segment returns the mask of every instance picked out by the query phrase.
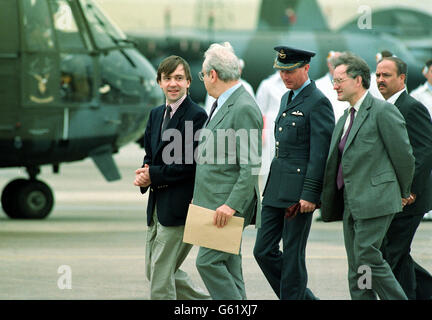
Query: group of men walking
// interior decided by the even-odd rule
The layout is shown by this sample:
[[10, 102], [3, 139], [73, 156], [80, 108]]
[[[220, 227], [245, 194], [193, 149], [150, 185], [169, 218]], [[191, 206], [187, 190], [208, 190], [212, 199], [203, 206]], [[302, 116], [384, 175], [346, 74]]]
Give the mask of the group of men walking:
[[[423, 214], [432, 208], [432, 122], [427, 109], [419, 102], [407, 95], [405, 87], [407, 72], [406, 63], [395, 57], [385, 58], [378, 63], [376, 72], [378, 88], [386, 101], [374, 98], [368, 91], [370, 84], [370, 69], [364, 60], [350, 53], [342, 53], [334, 62], [333, 85], [338, 101], [347, 101], [350, 105], [336, 123], [332, 104], [307, 75], [314, 52], [282, 46], [274, 47], [277, 54], [274, 65], [288, 90], [282, 97], [274, 126], [275, 153], [263, 193], [262, 205], [258, 182], [262, 142], [263, 118], [257, 103], [241, 84], [239, 61], [229, 43], [211, 45], [205, 54], [200, 77], [209, 95], [216, 99], [208, 115], [187, 95], [192, 79], [188, 63], [179, 56], [171, 56], [162, 61], [158, 69], [157, 80], [165, 94], [166, 103], [152, 110], [144, 136], [145, 157], [142, 167], [136, 170], [135, 184], [144, 193], [150, 191], [147, 210], [146, 275], [150, 282], [150, 299], [246, 299], [240, 254], [236, 255], [203, 247], [199, 249], [196, 266], [209, 294], [196, 287], [180, 267], [192, 246], [181, 241], [189, 203], [215, 210], [214, 226], [223, 229], [233, 215], [245, 217], [245, 225], [256, 224], [258, 231], [253, 253], [258, 264], [279, 299], [318, 299], [308, 287], [305, 252], [314, 210], [320, 207], [322, 219], [327, 222], [342, 220], [345, 246], [348, 260], [348, 283], [352, 299], [420, 299], [432, 299], [432, 276], [410, 257], [410, 246]], [[365, 265], [371, 270], [372, 286], [365, 288], [358, 285], [358, 268]], [[190, 123], [194, 135], [185, 134]]]

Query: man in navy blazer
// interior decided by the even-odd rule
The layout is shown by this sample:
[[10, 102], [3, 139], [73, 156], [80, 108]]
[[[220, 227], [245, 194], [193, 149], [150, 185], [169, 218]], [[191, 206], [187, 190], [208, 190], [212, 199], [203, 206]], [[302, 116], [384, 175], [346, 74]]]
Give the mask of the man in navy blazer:
[[387, 57], [378, 63], [376, 71], [378, 89], [386, 100], [396, 106], [404, 117], [409, 138], [415, 160], [415, 170], [411, 190], [410, 201], [401, 212], [397, 213], [391, 223], [381, 249], [395, 276], [409, 299], [432, 299], [432, 276], [412, 259], [410, 253], [412, 240], [424, 214], [432, 208], [432, 125], [431, 118], [425, 106], [407, 93], [405, 85], [407, 77], [407, 63], [396, 57]]
[[166, 103], [155, 108], [151, 111], [144, 137], [144, 144], [145, 154], [143, 166], [136, 171], [135, 185], [139, 186], [142, 194], [150, 190], [147, 209], [147, 221], [148, 227], [146, 243], [146, 275], [150, 283], [150, 299], [208, 299], [209, 296], [194, 286], [186, 273], [179, 268], [193, 245], [182, 242], [184, 227], [188, 209], [193, 193], [196, 164], [194, 160], [194, 150], [198, 143], [194, 141], [195, 132], [201, 129], [207, 118], [205, 110], [194, 102], [187, 94], [191, 81], [190, 67], [185, 60], [177, 56], [170, 56], [161, 62], [158, 69], [157, 80], [166, 97]]

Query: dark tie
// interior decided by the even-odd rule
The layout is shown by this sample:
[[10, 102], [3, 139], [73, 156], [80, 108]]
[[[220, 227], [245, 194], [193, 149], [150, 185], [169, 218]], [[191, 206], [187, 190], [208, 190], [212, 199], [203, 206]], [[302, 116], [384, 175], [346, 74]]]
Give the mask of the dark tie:
[[355, 109], [352, 107], [350, 110], [350, 121], [349, 125], [345, 134], [342, 138], [338, 146], [340, 156], [340, 160], [338, 169], [337, 180], [337, 186], [339, 190], [343, 187], [344, 183], [343, 177], [341, 160], [342, 156], [347, 140], [349, 134], [353, 124], [354, 119]]
[[216, 99], [212, 106], [210, 112], [209, 116], [205, 124], [206, 127], [209, 122], [214, 112], [217, 107], [218, 104], [217, 101]]
[[169, 122], [171, 118], [171, 114], [172, 109], [170, 105], [167, 105], [166, 108], [165, 115], [162, 126], [161, 132], [163, 133], [167, 127]]
[[295, 91], [291, 90], [288, 97], [288, 101], [287, 104], [289, 104], [292, 100], [294, 93], [294, 92]]

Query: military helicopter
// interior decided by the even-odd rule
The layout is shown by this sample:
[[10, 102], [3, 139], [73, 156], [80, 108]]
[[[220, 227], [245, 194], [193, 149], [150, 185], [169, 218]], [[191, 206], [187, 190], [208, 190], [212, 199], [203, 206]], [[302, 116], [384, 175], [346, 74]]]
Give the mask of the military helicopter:
[[[373, 22], [373, 28], [362, 30], [363, 33], [367, 33], [372, 35], [381, 34], [388, 34], [402, 41], [418, 60], [425, 62], [432, 57], [432, 16], [425, 12], [415, 9], [403, 7], [395, 7], [397, 8], [375, 10], [372, 12], [371, 19]], [[357, 21], [350, 21], [339, 28], [339, 31], [350, 32], [359, 32], [357, 25]]]
[[[392, 35], [384, 32], [374, 33], [367, 29], [359, 29], [356, 18], [354, 23], [356, 30], [330, 30], [327, 20], [323, 14], [317, 0], [261, 0], [256, 28], [252, 30], [215, 30], [214, 23], [215, 18], [210, 11], [207, 27], [200, 30], [194, 29], [171, 29], [164, 35], [149, 34], [142, 30], [125, 30], [126, 34], [137, 43], [137, 47], [150, 61], [153, 65], [157, 65], [165, 52], [181, 55], [188, 60], [194, 74], [200, 71], [204, 52], [211, 43], [229, 41], [235, 50], [237, 55], [245, 61], [246, 65], [241, 76], [256, 90], [261, 81], [274, 72], [273, 65], [275, 54], [273, 47], [281, 44], [304, 49], [316, 52], [316, 56], [312, 59], [309, 75], [312, 79], [318, 79], [328, 72], [326, 59], [330, 51], [350, 51], [364, 58], [374, 73], [376, 65], [375, 57], [378, 52], [389, 50], [396, 55], [406, 61], [409, 67], [410, 74], [407, 85], [409, 89], [415, 88], [424, 81], [421, 72], [424, 62], [417, 58], [407, 47], [404, 42]], [[204, 86], [195, 83], [191, 87], [191, 97], [197, 101], [204, 101], [206, 92]]]
[[19, 178], [6, 185], [1, 196], [3, 210], [10, 218], [41, 219], [49, 215], [54, 203], [54, 196], [49, 186], [37, 178], [41, 165], [51, 165], [55, 173], [59, 172], [60, 163], [76, 161], [90, 156], [107, 181], [118, 180], [120, 175], [112, 156], [122, 146], [137, 139], [143, 133], [151, 107], [162, 102], [162, 93], [156, 82], [156, 73], [153, 67], [92, 0], [1, 0], [0, 5], [0, 167], [25, 167], [30, 179]]

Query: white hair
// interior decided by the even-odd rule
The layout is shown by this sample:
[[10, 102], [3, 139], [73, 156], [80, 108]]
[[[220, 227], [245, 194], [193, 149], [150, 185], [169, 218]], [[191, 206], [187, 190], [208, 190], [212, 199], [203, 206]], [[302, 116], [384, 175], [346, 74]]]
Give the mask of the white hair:
[[236, 80], [240, 79], [240, 63], [238, 58], [235, 54], [233, 49], [229, 42], [226, 42], [222, 44], [215, 43], [211, 45], [204, 54], [205, 59], [203, 64], [203, 68], [204, 72], [208, 74], [212, 69], [216, 71], [220, 79], [225, 82]]

